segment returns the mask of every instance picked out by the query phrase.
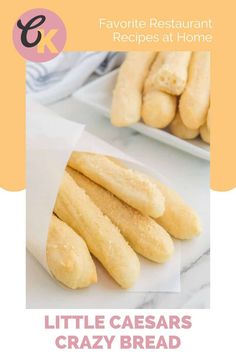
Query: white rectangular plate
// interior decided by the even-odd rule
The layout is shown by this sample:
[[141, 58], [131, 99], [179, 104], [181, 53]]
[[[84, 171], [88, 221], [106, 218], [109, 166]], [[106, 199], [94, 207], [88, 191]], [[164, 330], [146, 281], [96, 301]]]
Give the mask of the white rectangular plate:
[[[106, 117], [110, 119], [110, 111], [112, 99], [112, 92], [114, 88], [116, 81], [119, 68], [106, 75], [93, 81], [76, 91], [73, 96], [74, 98], [87, 104], [93, 107]], [[177, 137], [165, 130], [158, 129], [150, 127], [141, 122], [134, 124], [131, 127], [131, 128], [145, 135], [181, 150], [198, 157], [210, 161], [210, 151], [209, 146], [205, 143], [199, 138], [189, 141], [184, 140]]]

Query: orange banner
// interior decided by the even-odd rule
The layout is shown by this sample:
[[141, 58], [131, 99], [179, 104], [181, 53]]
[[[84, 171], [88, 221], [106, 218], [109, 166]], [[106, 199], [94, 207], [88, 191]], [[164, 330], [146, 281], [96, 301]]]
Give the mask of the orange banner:
[[[235, 13], [232, 1], [217, 2], [200, 0], [194, 3], [187, 1], [176, 1], [168, 2], [147, 0], [143, 2], [121, 0], [116, 2], [102, 0], [98, 2], [90, 1], [65, 2], [41, 1], [40, 7], [49, 9], [55, 12], [63, 21], [67, 30], [66, 51], [107, 50], [125, 51], [138, 50], [210, 50], [212, 55], [212, 85], [211, 108], [212, 113], [211, 132], [211, 188], [215, 190], [228, 190], [236, 186], [236, 169], [234, 165], [235, 138], [234, 137], [236, 109], [233, 104], [235, 92], [234, 83], [236, 55], [234, 48], [234, 37], [233, 28]], [[25, 188], [25, 62], [15, 49], [12, 39], [13, 26], [23, 12], [39, 7], [39, 2], [33, 0], [16, 2], [13, 7], [10, 3], [1, 12], [1, 42], [2, 46], [1, 71], [2, 88], [1, 97], [2, 105], [0, 149], [1, 165], [0, 184], [3, 188], [14, 191]], [[186, 30], [177, 28], [163, 29], [160, 21], [155, 29], [155, 19], [164, 20], [206, 21], [209, 27], [198, 31], [194, 28]], [[165, 32], [170, 32], [175, 36], [173, 41], [153, 39], [153, 34], [158, 34], [161, 38]], [[152, 28], [144, 28], [136, 20], [148, 21], [153, 18]], [[130, 20], [129, 27], [117, 30], [120, 20]], [[142, 38], [145, 38], [145, 42], [139, 43]], [[119, 32], [115, 38], [113, 32]], [[177, 33], [181, 33], [177, 42]], [[196, 35], [201, 34], [200, 40]], [[127, 34], [133, 34], [130, 38]]]

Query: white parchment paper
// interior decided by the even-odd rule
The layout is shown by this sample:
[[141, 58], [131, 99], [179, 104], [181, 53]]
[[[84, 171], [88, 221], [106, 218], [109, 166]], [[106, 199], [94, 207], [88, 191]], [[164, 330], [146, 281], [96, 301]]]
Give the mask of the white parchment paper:
[[[61, 117], [49, 109], [29, 99], [27, 102], [27, 177], [27, 248], [47, 271], [50, 273], [47, 266], [45, 248], [46, 250], [47, 233], [50, 220], [61, 179], [66, 165], [70, 155], [73, 150], [99, 153], [116, 157], [127, 161], [133, 167], [165, 181], [164, 177], [148, 168], [107, 143], [85, 131], [85, 126], [67, 120]], [[149, 261], [140, 256], [141, 266], [141, 274], [135, 286], [131, 291], [161, 291], [176, 292], [180, 291], [180, 246], [179, 242], [175, 241], [175, 253], [171, 260], [165, 264], [159, 265]], [[121, 291], [99, 263], [95, 260], [98, 273], [98, 283], [92, 287], [96, 291]]]

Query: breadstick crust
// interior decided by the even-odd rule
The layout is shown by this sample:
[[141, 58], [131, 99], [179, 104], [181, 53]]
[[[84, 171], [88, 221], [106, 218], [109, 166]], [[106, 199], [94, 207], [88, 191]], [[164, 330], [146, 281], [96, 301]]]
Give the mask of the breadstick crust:
[[86, 244], [82, 238], [77, 234], [66, 224], [54, 215], [52, 215], [48, 233], [47, 247], [46, 251], [48, 266], [55, 278], [64, 285], [72, 289], [83, 288], [90, 286], [92, 284], [97, 282], [97, 277], [96, 268]]
[[79, 187], [69, 174], [65, 172], [58, 194], [54, 209], [56, 214], [65, 222], [83, 237], [90, 251], [102, 264], [116, 282], [123, 288], [129, 288], [133, 286], [139, 275], [140, 269], [140, 263], [136, 254], [125, 240], [116, 226], [112, 224], [111, 220], [102, 213], [100, 209], [96, 206], [83, 189]]
[[[187, 239], [191, 239], [201, 233], [201, 225], [200, 220], [196, 212], [189, 206], [186, 203], [177, 193], [167, 186], [162, 183], [157, 179], [150, 176], [146, 176], [146, 178], [149, 178], [152, 182], [156, 184], [162, 193], [165, 199], [165, 212], [161, 217], [154, 219], [157, 223], [163, 227], [170, 235], [178, 239], [184, 240]], [[128, 167], [124, 163], [117, 159], [113, 158], [113, 162], [126, 168]]]
[[182, 95], [180, 99], [179, 106], [180, 115], [183, 122], [188, 128], [193, 129], [198, 129], [204, 124], [208, 109], [209, 105], [210, 95], [210, 52], [202, 52], [198, 51], [193, 53], [192, 58], [190, 63], [188, 81], [185, 90]]
[[120, 127], [128, 126], [139, 121], [141, 117], [142, 96], [142, 92], [145, 78], [146, 78], [149, 68], [156, 55], [156, 52], [128, 52], [125, 60], [121, 66], [119, 72], [115, 88], [113, 92], [113, 95], [111, 111], [111, 121], [113, 125]]
[[203, 141], [207, 143], [208, 144], [210, 144], [210, 132], [208, 128], [208, 127], [206, 122], [201, 128], [200, 126], [200, 135]]
[[77, 152], [73, 152], [68, 162], [69, 166], [83, 174], [112, 193], [120, 199], [139, 211], [145, 215], [156, 217], [160, 216], [164, 213], [165, 205], [165, 201], [163, 196], [158, 187], [147, 178], [139, 173], [130, 169], [124, 168], [103, 155]]
[[79, 186], [84, 189], [89, 196], [101, 211], [110, 218], [113, 223], [118, 227], [131, 246], [135, 251], [148, 259], [158, 263], [166, 262], [171, 256], [174, 250], [174, 244], [169, 234], [151, 218], [142, 214], [138, 211], [120, 200], [111, 193], [78, 172], [68, 167], [67, 171]]
[[177, 98], [160, 91], [150, 91], [143, 97], [142, 118], [145, 124], [152, 127], [161, 129], [166, 127], [170, 124], [174, 117], [176, 112]]
[[195, 139], [199, 134], [199, 129], [190, 129], [184, 125], [181, 119], [179, 112], [177, 112], [176, 116], [172, 123], [170, 124], [169, 129], [172, 134], [180, 138], [187, 140]]
[[174, 237], [178, 239], [184, 240], [191, 239], [201, 233], [201, 226], [200, 221], [198, 216], [192, 208], [186, 204], [182, 198], [174, 191], [160, 182], [156, 180], [156, 184], [162, 192], [165, 197], [166, 203], [166, 208], [164, 213], [161, 217], [156, 219], [157, 222]]
[[161, 91], [155, 87], [155, 82], [158, 71], [164, 61], [164, 57], [163, 53], [159, 53], [153, 63], [149, 73], [145, 81], [144, 87], [144, 91], [142, 109], [142, 118], [145, 124], [155, 128], [166, 128], [173, 119], [175, 115], [177, 102], [177, 97], [173, 96]]
[[155, 82], [155, 86], [159, 89], [169, 94], [176, 95], [181, 95], [186, 85], [188, 74], [188, 68], [191, 56], [191, 51], [173, 51], [171, 52], [167, 52], [165, 55], [164, 61], [162, 65], [159, 69], [156, 76]]

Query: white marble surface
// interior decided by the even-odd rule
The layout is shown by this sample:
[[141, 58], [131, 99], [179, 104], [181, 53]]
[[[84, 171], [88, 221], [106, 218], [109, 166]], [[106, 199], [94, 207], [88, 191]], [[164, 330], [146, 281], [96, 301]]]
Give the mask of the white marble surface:
[[[128, 128], [119, 129], [111, 126], [108, 120], [86, 105], [78, 102], [71, 98], [55, 103], [49, 107], [68, 119], [86, 124], [86, 130], [112, 144], [131, 156], [150, 166], [159, 170], [171, 183], [172, 187], [178, 191], [199, 213], [203, 224], [203, 231], [201, 236], [192, 241], [182, 242], [181, 271], [181, 293], [157, 293], [153, 292], [143, 293], [124, 293], [123, 297], [119, 297], [119, 302], [112, 300], [105, 304], [101, 301], [101, 307], [114, 308], [209, 308], [209, 281], [210, 277], [209, 252], [210, 235], [209, 228], [209, 163], [146, 137]], [[61, 287], [49, 276], [32, 256], [27, 253], [27, 308], [82, 308], [81, 304], [77, 304], [76, 292], [71, 291], [69, 295], [70, 301], [65, 304], [65, 292], [69, 291]], [[55, 290], [57, 295], [55, 298]]]

